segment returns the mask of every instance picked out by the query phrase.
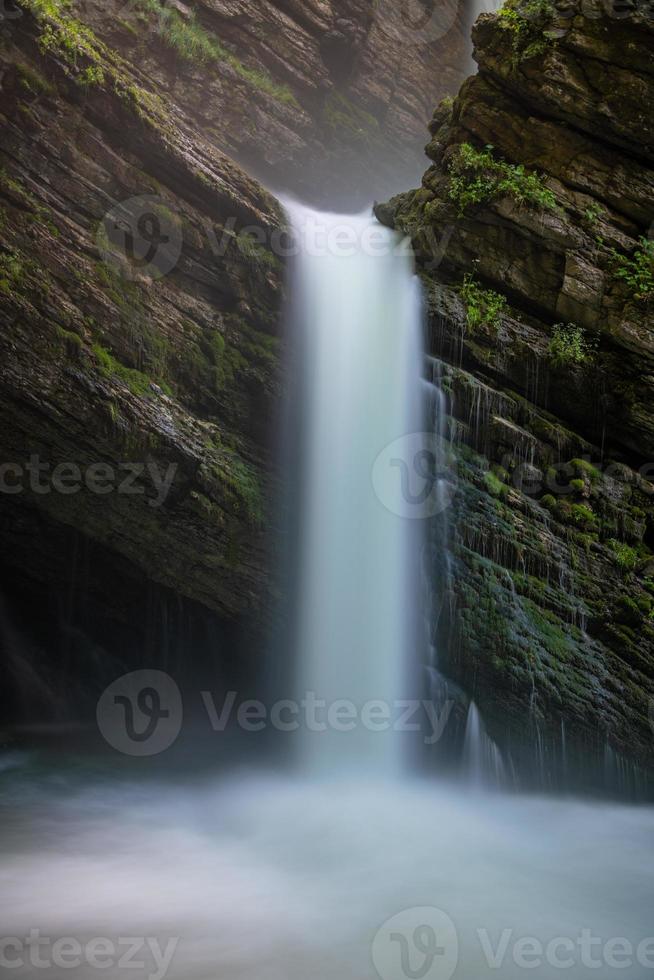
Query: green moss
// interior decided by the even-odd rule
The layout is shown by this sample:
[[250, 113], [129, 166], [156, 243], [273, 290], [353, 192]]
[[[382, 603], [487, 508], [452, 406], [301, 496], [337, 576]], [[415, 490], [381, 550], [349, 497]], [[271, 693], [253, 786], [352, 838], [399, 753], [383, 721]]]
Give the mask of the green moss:
[[259, 269], [275, 269], [279, 267], [279, 260], [273, 253], [259, 244], [254, 236], [245, 232], [241, 232], [236, 237], [236, 243], [239, 251], [243, 257], [247, 259], [250, 264]]
[[120, 100], [144, 122], [155, 128], [159, 133], [171, 131], [172, 125], [165, 104], [159, 96], [145, 90], [131, 81], [129, 68], [122, 58], [100, 41], [89, 27], [72, 17], [70, 0], [15, 0], [33, 15], [40, 26], [39, 45], [43, 53], [49, 53], [64, 64], [67, 74], [83, 86], [106, 84], [111, 86]]
[[507, 301], [504, 296], [492, 290], [483, 288], [474, 278], [471, 273], [466, 273], [459, 291], [466, 308], [466, 326], [472, 333], [483, 327], [497, 333], [501, 325], [503, 315], [507, 309]]
[[579, 366], [587, 363], [593, 359], [595, 354], [595, 344], [588, 340], [585, 331], [580, 327], [572, 323], [564, 324], [560, 323], [553, 326], [553, 333], [548, 346], [548, 357], [553, 366], [560, 367]]
[[574, 470], [576, 477], [581, 478], [586, 477], [591, 483], [595, 484], [601, 481], [601, 473], [589, 460], [581, 458], [576, 458], [571, 460], [570, 465]]
[[100, 372], [106, 378], [118, 378], [127, 385], [132, 393], [142, 396], [151, 395], [150, 379], [145, 375], [120, 363], [108, 350], [98, 343], [95, 343], [92, 349], [97, 361]]
[[357, 143], [368, 142], [379, 133], [379, 122], [373, 115], [355, 104], [342, 92], [334, 89], [328, 95], [325, 101], [323, 112], [323, 121], [326, 127], [335, 137]]
[[47, 297], [52, 285], [50, 277], [42, 267], [19, 249], [14, 247], [0, 249], [0, 293], [7, 295], [31, 294], [36, 293], [43, 297]]
[[24, 263], [24, 259], [20, 252], [16, 249], [9, 249], [0, 253], [0, 291], [5, 294], [9, 294], [20, 285], [24, 277], [25, 268]]
[[577, 493], [582, 493], [585, 489], [586, 484], [583, 479], [574, 479], [570, 481], [569, 486], [571, 489]]
[[512, 55], [511, 65], [514, 72], [522, 62], [541, 55], [547, 51], [553, 40], [547, 29], [556, 11], [553, 3], [548, 0], [507, 0], [498, 14], [499, 27], [511, 33]]
[[545, 184], [543, 178], [533, 172], [527, 172], [523, 165], [516, 165], [494, 158], [492, 146], [487, 146], [482, 150], [478, 150], [468, 143], [462, 143], [457, 149], [449, 164], [450, 176], [448, 194], [456, 206], [460, 217], [464, 216], [468, 207], [490, 202], [508, 196], [519, 204], [539, 209], [558, 210], [555, 195]]
[[508, 493], [509, 488], [491, 471], [484, 474], [484, 483], [489, 494], [494, 497], [499, 499], [505, 497]]
[[157, 30], [163, 42], [185, 61], [195, 64], [228, 63], [242, 79], [252, 86], [285, 104], [299, 106], [288, 86], [277, 84], [268, 73], [258, 68], [249, 67], [223, 45], [215, 35], [207, 31], [198, 22], [194, 12], [188, 17], [184, 17], [172, 6], [162, 4], [157, 0], [138, 0], [138, 5], [146, 12], [157, 17]]
[[23, 63], [16, 63], [15, 68], [19, 82], [20, 87], [32, 95], [52, 95], [55, 91], [53, 85], [43, 77], [41, 73], [33, 67]]
[[153, 392], [151, 386], [151, 379], [143, 373], [135, 369], [127, 367], [119, 361], [106, 349], [100, 343], [95, 343], [92, 348], [97, 360], [100, 373], [106, 378], [117, 378], [125, 384], [133, 394], [142, 397], [153, 397]]
[[540, 502], [543, 507], [552, 512], [555, 512], [557, 508], [557, 501], [555, 497], [551, 494], [547, 494], [543, 496]]
[[65, 329], [58, 325], [56, 331], [58, 337], [65, 347], [68, 354], [72, 357], [77, 357], [81, 351], [83, 346], [83, 341], [79, 334]]
[[220, 476], [234, 496], [237, 510], [243, 508], [250, 524], [257, 526], [263, 522], [263, 497], [258, 477], [253, 468], [234, 451], [228, 451], [224, 457], [224, 467], [220, 472]]
[[597, 518], [594, 512], [585, 504], [571, 504], [570, 517], [572, 522], [579, 527], [585, 530], [594, 529], [597, 525]]
[[642, 623], [644, 618], [650, 616], [652, 609], [652, 601], [648, 600], [649, 604], [635, 600], [629, 596], [620, 596], [616, 604], [616, 617], [619, 621], [632, 628], [638, 628]]

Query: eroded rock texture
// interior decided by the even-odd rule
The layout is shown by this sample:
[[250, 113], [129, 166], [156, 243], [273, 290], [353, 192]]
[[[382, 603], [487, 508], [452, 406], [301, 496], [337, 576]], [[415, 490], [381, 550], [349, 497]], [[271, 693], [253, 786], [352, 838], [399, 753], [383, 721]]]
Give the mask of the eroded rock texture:
[[[137, 65], [150, 86], [171, 97], [189, 113], [205, 136], [274, 188], [333, 209], [356, 210], [414, 183], [424, 167], [424, 126], [437, 99], [456, 90], [461, 81], [468, 47], [463, 6], [452, 0], [424, 4], [418, 0], [400, 6], [388, 0], [318, 0], [308, 3], [291, 0], [203, 0], [194, 4], [164, 4], [164, 14], [158, 0], [112, 0], [107, 4], [87, 2], [84, 16], [97, 33]], [[191, 20], [208, 38], [206, 49], [186, 51], [170, 39], [170, 23], [188, 25]]]
[[654, 659], [654, 546], [653, 476], [654, 292], [651, 231], [654, 172], [652, 162], [654, 79], [651, 56], [654, 32], [649, 10], [609, 15], [603, 7], [531, 5], [528, 19], [510, 5], [498, 15], [483, 15], [473, 34], [480, 74], [466, 81], [454, 103], [444, 102], [435, 113], [428, 153], [433, 162], [419, 189], [378, 208], [380, 218], [412, 234], [430, 303], [432, 367], [450, 397], [448, 437], [450, 477], [456, 489], [448, 523], [453, 560], [443, 599], [438, 641], [443, 669], [483, 705], [494, 735], [517, 757], [525, 743], [538, 750], [539, 781], [564, 770], [574, 741], [596, 748], [598, 763], [617, 769], [614, 751], [651, 766]]
[[[261, 626], [269, 622], [279, 544], [274, 529], [277, 446], [271, 447], [279, 403], [283, 266], [270, 244], [283, 221], [279, 205], [260, 183], [334, 206], [360, 207], [406, 183], [422, 170], [423, 127], [435, 98], [457, 86], [465, 42], [456, 4], [427, 5], [424, 16], [407, 24], [391, 3], [212, 0], [190, 4], [173, 0], [10, 0], [2, 7], [0, 245], [2, 460], [7, 491], [0, 494], [4, 578], [8, 611], [18, 610], [20, 629], [8, 622], [5, 639], [18, 687], [65, 685], [88, 664], [107, 662], [109, 647], [130, 647], [129, 663], [155, 644], [165, 646], [166, 622], [179, 636], [203, 633], [207, 609], [223, 623], [242, 623], [262, 659]], [[31, 615], [38, 623], [38, 667], [18, 647]], [[239, 656], [233, 649], [214, 655], [217, 661]]]
[[[276, 480], [270, 441], [278, 401], [282, 267], [271, 251], [241, 233], [244, 226], [257, 226], [269, 238], [283, 219], [276, 201], [217, 148], [172, 99], [154, 92], [139, 71], [102, 42], [66, 8], [31, 3], [6, 23], [3, 32], [0, 289], [2, 513], [2, 557], [6, 587], [32, 618], [50, 623], [45, 649], [57, 647], [59, 625], [79, 632], [80, 615], [96, 644], [137, 633], [143, 642], [136, 655], [142, 663], [149, 608], [167, 607], [179, 622], [181, 603], [215, 612], [222, 621], [243, 622], [253, 634], [270, 615], [272, 584], [270, 534]], [[154, 261], [131, 261], [129, 237], [140, 221]], [[157, 490], [157, 475], [172, 478]]]

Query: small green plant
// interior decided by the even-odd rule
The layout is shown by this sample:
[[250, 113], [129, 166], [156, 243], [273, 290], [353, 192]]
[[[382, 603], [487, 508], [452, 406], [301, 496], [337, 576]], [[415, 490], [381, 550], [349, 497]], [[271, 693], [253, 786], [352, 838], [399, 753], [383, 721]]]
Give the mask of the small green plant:
[[514, 165], [494, 157], [492, 145], [487, 146], [482, 150], [478, 150], [468, 143], [463, 143], [457, 149], [449, 165], [450, 180], [448, 195], [457, 207], [459, 216], [464, 216], [468, 207], [508, 196], [520, 204], [540, 209], [557, 210], [557, 203], [554, 194], [545, 184], [542, 177], [533, 172], [527, 172], [522, 164]]
[[[43, 53], [51, 53], [65, 61], [72, 67], [77, 69], [79, 58], [88, 58], [94, 61], [98, 53], [96, 44], [97, 40], [92, 31], [79, 21], [68, 17], [60, 20], [56, 19], [46, 23], [38, 39], [39, 47]], [[58, 8], [57, 14], [61, 13]]]
[[77, 83], [83, 87], [88, 88], [96, 85], [101, 86], [105, 83], [105, 77], [103, 69], [99, 66], [89, 66], [82, 70], [76, 79]]
[[0, 249], [0, 293], [7, 295], [16, 295], [22, 293], [29, 284], [30, 292], [37, 292], [43, 297], [47, 296], [51, 286], [50, 276], [44, 268], [17, 248]]
[[597, 202], [592, 202], [583, 210], [583, 219], [588, 225], [593, 226], [602, 218], [605, 216], [606, 212], [604, 208]]
[[616, 564], [622, 571], [629, 572], [633, 571], [638, 563], [639, 559], [638, 552], [634, 548], [627, 544], [614, 539], [607, 540], [607, 545], [613, 553], [613, 557]]
[[542, 497], [540, 502], [542, 506], [551, 512], [555, 512], [557, 508], [557, 501], [553, 494], [547, 494]]
[[585, 530], [590, 530], [594, 529], [597, 523], [597, 519], [595, 514], [586, 504], [574, 504], [571, 506], [570, 517], [573, 523]]
[[586, 485], [583, 479], [575, 478], [570, 481], [569, 485], [572, 490], [577, 493], [583, 493]]
[[238, 249], [241, 254], [249, 263], [258, 268], [276, 268], [278, 265], [278, 259], [272, 252], [265, 248], [250, 234], [246, 232], [241, 232], [236, 237], [236, 242]]
[[502, 315], [506, 312], [508, 305], [506, 297], [492, 290], [483, 288], [475, 279], [472, 273], [466, 273], [460, 288], [460, 294], [465, 305], [466, 313], [466, 327], [473, 332], [480, 328], [485, 327], [497, 333], [501, 325]]
[[612, 248], [611, 253], [614, 273], [617, 278], [625, 282], [629, 292], [636, 301], [647, 303], [654, 297], [654, 241], [641, 236], [639, 240], [639, 244], [631, 257], [625, 257]]
[[484, 473], [484, 480], [486, 489], [490, 495], [498, 499], [506, 496], [509, 489], [507, 485], [500, 480], [496, 474], [491, 471]]
[[511, 65], [514, 72], [521, 62], [545, 53], [554, 38], [546, 31], [556, 11], [552, 0], [507, 0], [498, 15], [500, 26], [511, 33], [512, 54]]
[[548, 346], [548, 358], [554, 366], [579, 366], [592, 360], [595, 350], [593, 343], [587, 339], [584, 329], [572, 323], [565, 324], [561, 323], [554, 325], [551, 339]]

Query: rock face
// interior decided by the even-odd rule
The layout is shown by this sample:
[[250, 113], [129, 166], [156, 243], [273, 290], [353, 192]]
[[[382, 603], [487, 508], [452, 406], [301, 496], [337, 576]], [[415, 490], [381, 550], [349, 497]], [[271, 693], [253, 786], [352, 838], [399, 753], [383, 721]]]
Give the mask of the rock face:
[[[283, 265], [272, 242], [284, 229], [280, 206], [259, 182], [335, 206], [360, 207], [410, 181], [422, 168], [422, 129], [434, 99], [457, 86], [465, 39], [457, 4], [443, 1], [414, 20], [387, 2], [207, 0], [190, 5], [178, 0], [8, 0], [2, 11], [0, 208], [1, 406], [0, 540], [7, 613], [0, 614], [0, 632], [11, 659], [0, 711], [25, 715], [20, 698], [40, 687], [36, 713], [49, 701], [45, 693], [97, 675], [97, 665], [142, 663], [144, 648], [156, 657], [235, 663], [246, 648], [261, 660], [261, 639], [277, 589], [271, 557], [280, 551], [275, 525], [278, 447], [271, 445], [279, 403]], [[216, 629], [230, 641], [218, 656], [209, 639]]]
[[650, 239], [654, 177], [652, 162], [654, 79], [651, 57], [654, 29], [649, 10], [610, 12], [599, 6], [539, 3], [507, 5], [498, 15], [482, 15], [473, 33], [480, 74], [467, 80], [454, 102], [444, 101], [435, 113], [428, 153], [433, 162], [419, 189], [378, 208], [379, 218], [412, 234], [429, 299], [433, 369], [451, 401], [447, 435], [449, 478], [456, 489], [448, 518], [452, 564], [442, 604], [438, 642], [443, 670], [481, 704], [494, 737], [542, 782], [565, 770], [575, 746], [595, 747], [598, 765], [627, 771], [614, 752], [651, 767], [654, 681], [654, 522], [653, 495], [654, 250]]
[[128, 641], [142, 659], [148, 607], [169, 605], [178, 620], [181, 606], [214, 612], [221, 621], [246, 622], [252, 634], [268, 618], [273, 584], [270, 539], [276, 478], [269, 437], [278, 402], [282, 266], [273, 253], [241, 229], [253, 225], [268, 242], [283, 219], [277, 202], [199, 132], [178, 105], [142, 86], [142, 76], [61, 5], [26, 2], [23, 11], [5, 25], [2, 76], [1, 244], [0, 248], [2, 528], [3, 581], [16, 606], [38, 623], [52, 651], [64, 619], [73, 631], [80, 623], [64, 611], [83, 599], [85, 631], [129, 662], [126, 637], [136, 632], [143, 642]]
[[271, 187], [330, 208], [361, 209], [416, 181], [423, 168], [424, 125], [436, 100], [460, 85], [468, 45], [463, 5], [451, 0], [425, 5], [419, 0], [400, 6], [389, 0], [313, 0], [309, 4], [298, 0], [199, 0], [194, 5], [146, 0], [114, 0], [104, 3], [86, 1], [83, 19], [102, 38], [136, 66], [148, 86], [169, 97], [193, 117], [200, 132]]

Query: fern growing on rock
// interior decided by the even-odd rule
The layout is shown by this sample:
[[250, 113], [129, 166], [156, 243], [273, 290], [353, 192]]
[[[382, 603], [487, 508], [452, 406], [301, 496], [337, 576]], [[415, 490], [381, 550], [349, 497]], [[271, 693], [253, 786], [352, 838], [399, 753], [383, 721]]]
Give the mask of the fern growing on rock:
[[492, 146], [488, 145], [482, 150], [478, 150], [468, 143], [463, 143], [457, 149], [449, 165], [450, 180], [448, 194], [457, 207], [459, 217], [464, 216], [468, 207], [485, 203], [504, 197], [510, 197], [519, 204], [543, 210], [557, 210], [557, 203], [554, 194], [546, 185], [542, 177], [534, 172], [528, 172], [522, 164], [512, 164], [494, 157]]

